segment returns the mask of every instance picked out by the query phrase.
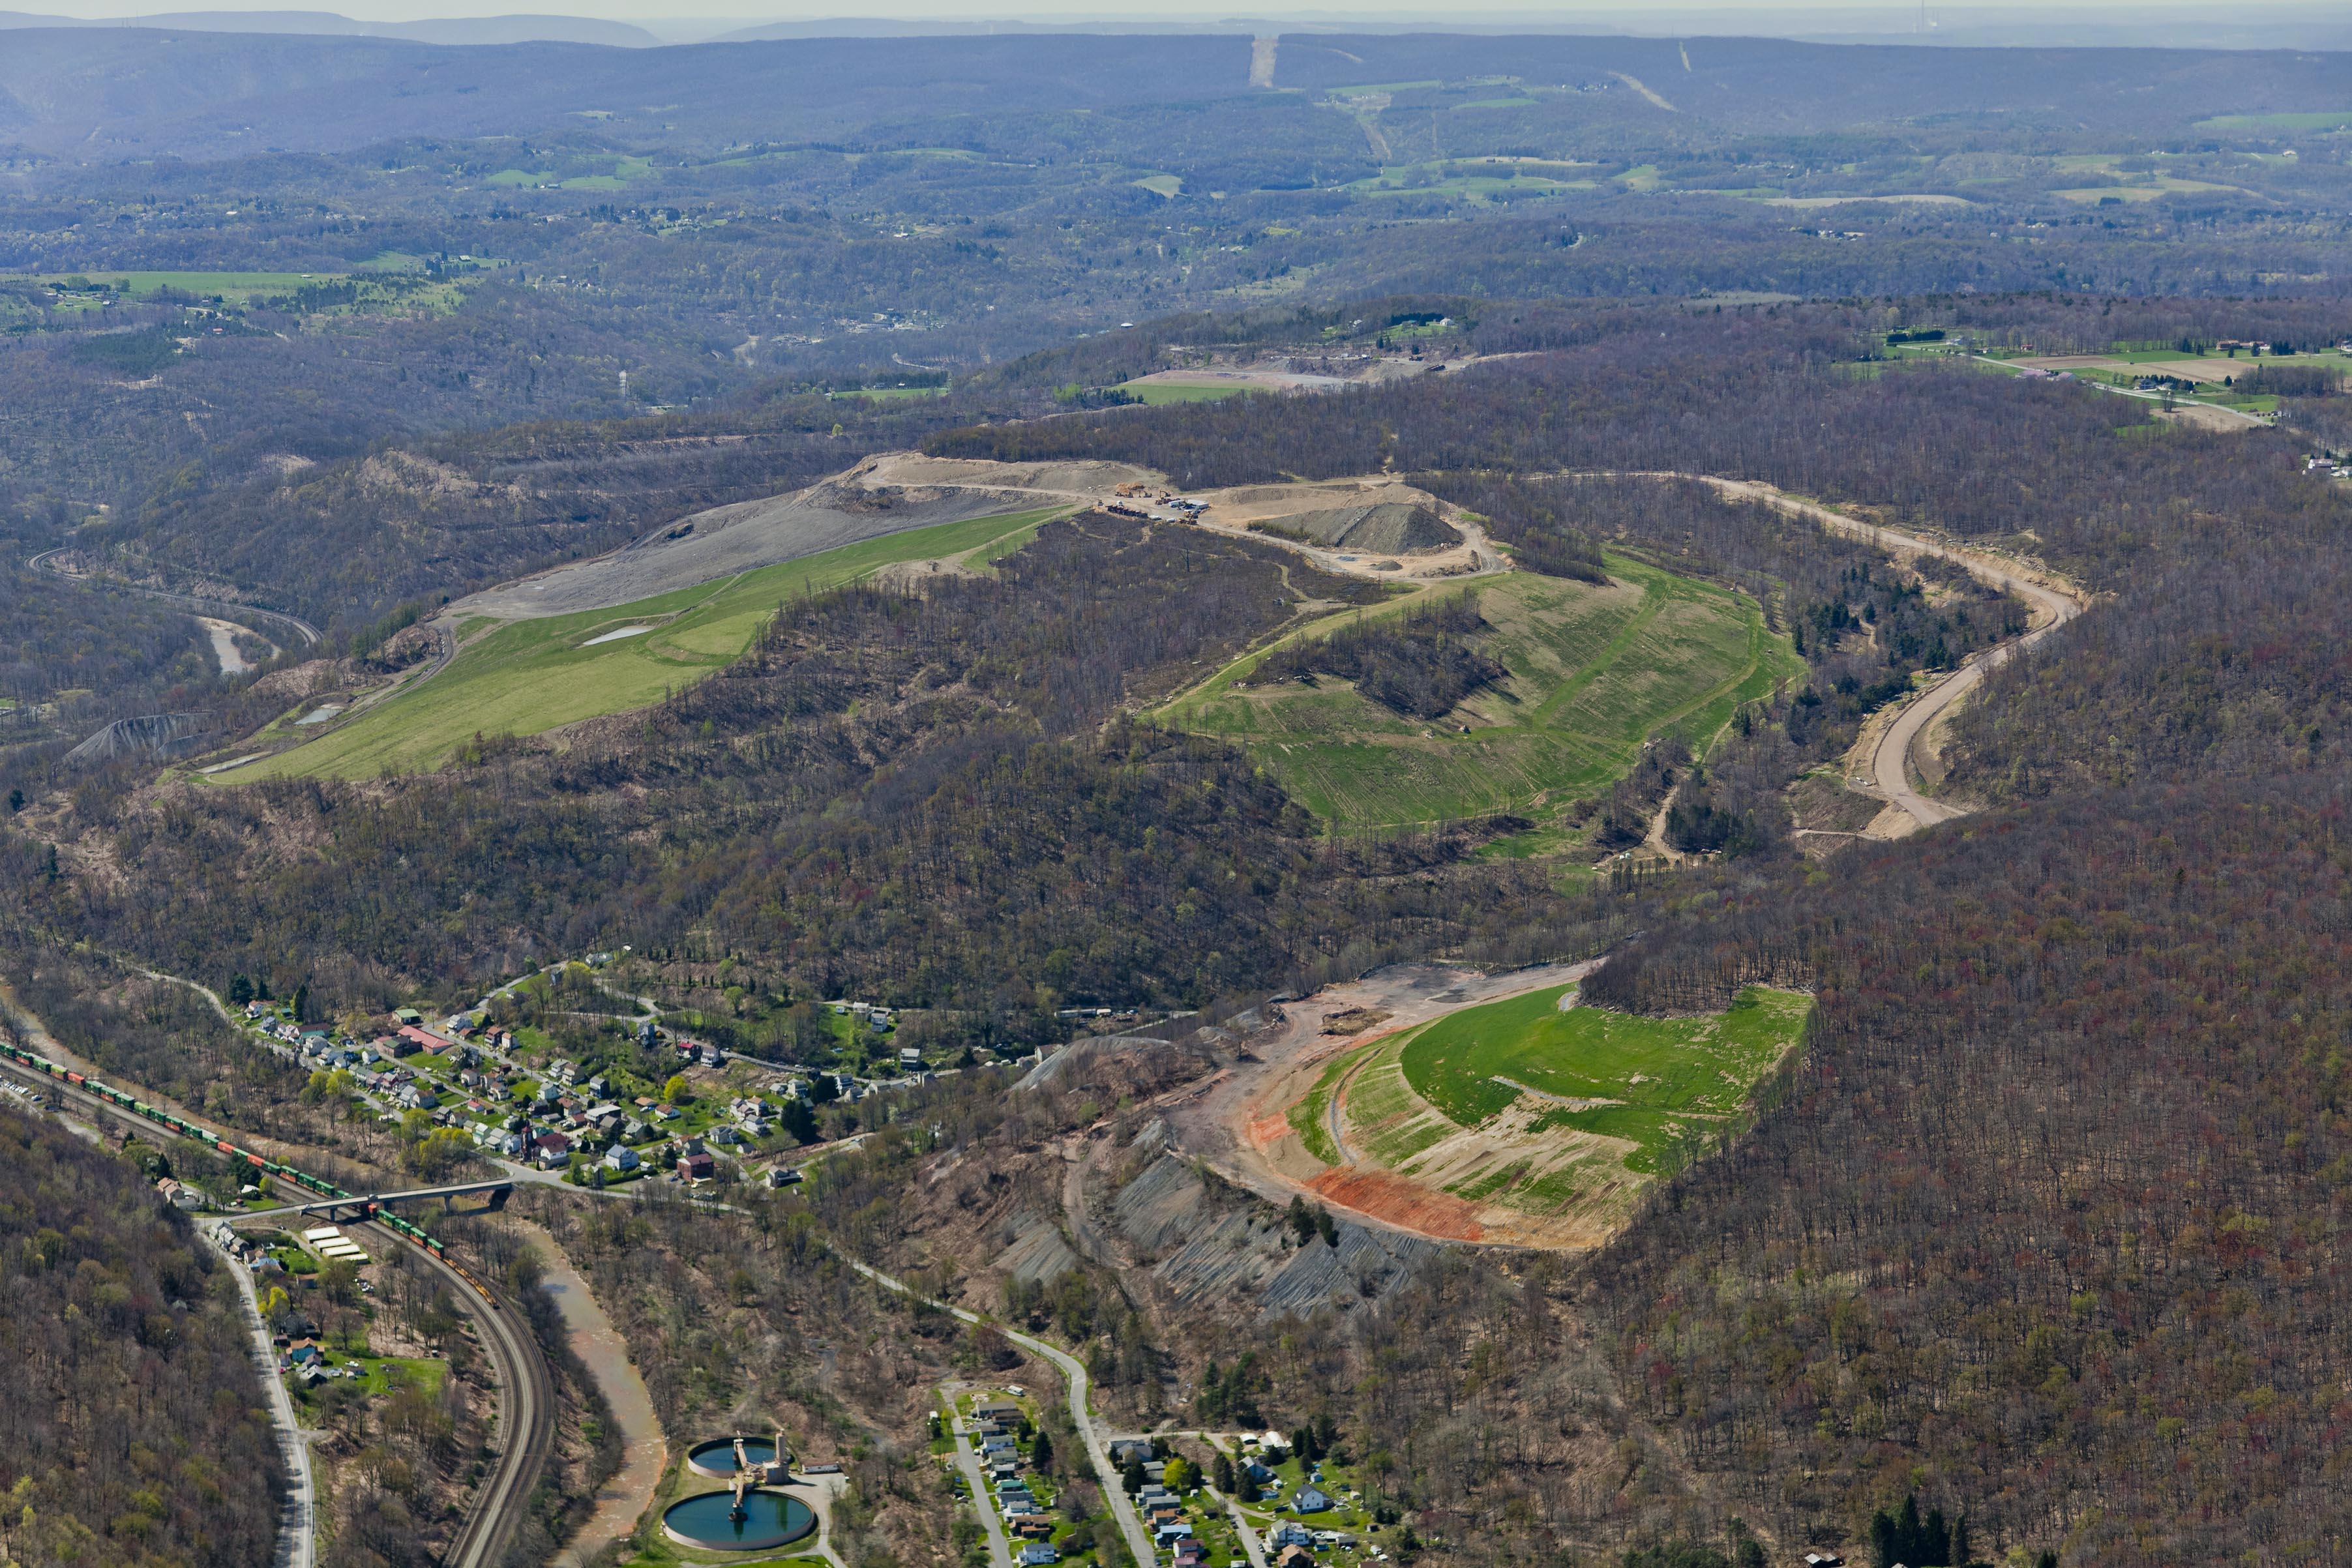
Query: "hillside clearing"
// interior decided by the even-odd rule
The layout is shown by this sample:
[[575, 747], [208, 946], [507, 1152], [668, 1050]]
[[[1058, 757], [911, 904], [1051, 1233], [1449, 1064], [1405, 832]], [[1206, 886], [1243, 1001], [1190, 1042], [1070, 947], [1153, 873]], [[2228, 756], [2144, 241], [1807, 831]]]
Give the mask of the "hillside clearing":
[[[981, 567], [1027, 539], [1044, 520], [1069, 508], [1056, 507], [976, 518], [888, 535], [625, 605], [506, 623], [476, 632], [438, 675], [358, 712], [326, 734], [254, 763], [212, 776], [213, 782], [236, 784], [278, 777], [358, 778], [436, 769], [477, 736], [530, 735], [648, 705], [740, 658], [782, 602], [866, 578], [896, 562], [918, 559], [955, 560], [967, 567]], [[285, 733], [283, 719], [261, 737]]]
[[1643, 1188], [1706, 1151], [1742, 1125], [1753, 1089], [1798, 1042], [1813, 1003], [1803, 994], [1749, 988], [1722, 1014], [1655, 1019], [1577, 1006], [1575, 985], [1554, 985], [1447, 1014], [1332, 1057], [1285, 1116], [1305, 1155], [1322, 1168], [1303, 1185], [1386, 1222], [1454, 1239], [1578, 1248], [1600, 1245], [1627, 1220]]
[[[1160, 711], [1171, 726], [1239, 741], [1276, 775], [1294, 796], [1339, 831], [1391, 831], [1507, 812], [1546, 819], [1630, 768], [1644, 739], [1677, 725], [1702, 743], [1721, 728], [1739, 704], [1761, 696], [1800, 667], [1784, 638], [1765, 629], [1759, 608], [1741, 595], [1612, 555], [1606, 587], [1520, 572], [1481, 580], [1475, 589], [1487, 628], [1473, 641], [1510, 673], [1506, 682], [1475, 693], [1440, 721], [1408, 718], [1361, 695], [1347, 682], [1254, 686], [1250, 678], [1273, 647], [1254, 653]], [[1357, 619], [1402, 614], [1405, 607], [1471, 589], [1440, 584], [1377, 610], [1321, 617], [1282, 641], [1327, 635]]]

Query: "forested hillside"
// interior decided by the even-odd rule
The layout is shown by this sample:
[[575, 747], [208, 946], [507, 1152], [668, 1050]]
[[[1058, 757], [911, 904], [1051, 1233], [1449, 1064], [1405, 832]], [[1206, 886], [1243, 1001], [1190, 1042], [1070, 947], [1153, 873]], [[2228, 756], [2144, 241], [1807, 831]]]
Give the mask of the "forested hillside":
[[[1161, 1431], [1222, 1496], [1256, 1493], [1195, 1436], [1243, 1426], [1292, 1434], [1286, 1496], [1330, 1466], [1356, 1544], [1324, 1542], [1331, 1568], [1790, 1568], [1810, 1549], [1888, 1568], [2351, 1564], [2352, 237], [2343, 59], [2305, 51], [1956, 50], [1761, 39], [1039, 32], [622, 49], [380, 38], [14, 28], [0, 49], [0, 978], [12, 1011], [129, 1092], [207, 1118], [351, 1188], [545, 1164], [514, 1217], [420, 1216], [551, 1346], [554, 1298], [526, 1249], [553, 1246], [626, 1346], [673, 1450], [730, 1428], [845, 1467], [825, 1545], [851, 1568], [941, 1568], [985, 1551], [926, 1418], [941, 1386], [1029, 1391], [1022, 1459], [1070, 1568], [1129, 1564], [1058, 1364], [1018, 1344], [1032, 1333], [1077, 1359], [1099, 1420]], [[259, 1563], [285, 1479], [232, 1283], [151, 1180], [167, 1167], [226, 1213], [252, 1174], [187, 1137], [118, 1152], [0, 1107], [0, 1559], [179, 1568]], [[417, 1253], [307, 1296], [344, 1353], [373, 1321], [416, 1382], [343, 1380], [301, 1406], [320, 1435], [322, 1563], [362, 1568], [462, 1556], [469, 1509], [520, 1511], [514, 1556], [540, 1562], [611, 1467], [628, 1370], [503, 1344]], [[1484, 1077], [1457, 1121], [1408, 1072], [1404, 1030], [1496, 1008], [1619, 1053], [1606, 1082]], [[492, 664], [500, 687], [345, 779], [247, 779], [306, 736], [438, 700]], [[1375, 479], [1419, 490], [1417, 533], [1361, 552], [1228, 487]], [[544, 614], [530, 573], [656, 540], [661, 579], [599, 608]], [[512, 1496], [509, 1355], [551, 1354], [555, 1469]], [[1747, 1103], [1692, 1065], [1768, 986], [1802, 1041], [1756, 1043]], [[1482, 776], [1406, 810], [1343, 810], [1317, 768]], [[493, 1025], [422, 1071], [386, 1037], [401, 1017]], [[648, 1513], [583, 1561], [676, 1556]], [[561, 709], [546, 694], [633, 659], [625, 695]], [[815, 507], [714, 509], [856, 472]], [[1605, 1225], [1509, 1229], [1560, 1192]], [[853, 1260], [975, 1314], [968, 1324], [855, 1272]]]
[[251, 1339], [224, 1267], [131, 1161], [15, 1109], [0, 1110], [0, 1335], [11, 1363], [11, 1393], [0, 1405], [0, 1484], [6, 1500], [0, 1550], [18, 1563], [101, 1562], [136, 1567], [243, 1568], [270, 1557], [285, 1475], [252, 1361]]
[[[307, 982], [319, 1009], [385, 1004], [416, 986], [483, 983], [540, 956], [621, 940], [691, 960], [737, 953], [780, 1003], [860, 988], [946, 1014], [971, 1036], [1049, 1034], [1062, 1001], [1192, 1003], [1462, 942], [1507, 959], [1542, 944], [1553, 899], [1542, 874], [1495, 864], [1457, 880], [1391, 875], [1457, 861], [1478, 834], [1356, 847], [1318, 841], [1311, 821], [1232, 749], [1121, 722], [1119, 708], [1165, 692], [1287, 618], [1286, 595], [1362, 596], [1372, 584], [1314, 578], [1270, 547], [1095, 515], [1047, 528], [995, 578], [949, 578], [917, 597], [855, 588], [786, 607], [751, 657], [646, 713], [595, 725], [561, 746], [491, 740], [447, 777], [358, 786], [301, 782], [137, 793], [138, 764], [85, 785], [72, 806], [63, 877], [47, 878], [43, 849], [17, 840], [26, 904], [53, 929], [82, 929], [183, 972], [263, 974], [282, 995]], [[135, 885], [79, 874], [103, 862], [140, 867]], [[194, 909], [236, 910], [229, 942]]]

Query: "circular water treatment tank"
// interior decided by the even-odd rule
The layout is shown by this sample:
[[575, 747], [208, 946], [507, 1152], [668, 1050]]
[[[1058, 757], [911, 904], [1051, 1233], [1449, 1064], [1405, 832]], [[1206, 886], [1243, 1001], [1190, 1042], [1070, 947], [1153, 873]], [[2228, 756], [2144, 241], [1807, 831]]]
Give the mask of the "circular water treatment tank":
[[[711, 1440], [696, 1446], [688, 1456], [688, 1468], [698, 1475], [725, 1480], [732, 1479], [737, 1470], [734, 1448], [737, 1438], [728, 1437]], [[755, 1467], [768, 1464], [776, 1458], [776, 1444], [772, 1437], [745, 1437], [740, 1439], [747, 1460]]]
[[815, 1516], [807, 1504], [779, 1492], [756, 1490], [744, 1496], [745, 1519], [731, 1519], [732, 1493], [715, 1490], [672, 1504], [663, 1516], [664, 1532], [678, 1544], [715, 1551], [753, 1551], [775, 1549], [811, 1534], [815, 1526]]

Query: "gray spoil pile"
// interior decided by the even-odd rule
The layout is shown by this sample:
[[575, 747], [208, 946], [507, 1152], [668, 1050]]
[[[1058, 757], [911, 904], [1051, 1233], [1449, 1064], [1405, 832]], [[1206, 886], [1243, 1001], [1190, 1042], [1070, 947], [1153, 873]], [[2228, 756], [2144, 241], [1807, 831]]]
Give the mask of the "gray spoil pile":
[[515, 621], [610, 608], [882, 536], [1035, 507], [1037, 498], [973, 489], [862, 489], [829, 479], [800, 492], [712, 508], [672, 523], [621, 549], [476, 593], [450, 607], [450, 615], [478, 613]]
[[1012, 1222], [1013, 1239], [993, 1260], [992, 1266], [1026, 1283], [1047, 1283], [1077, 1267], [1080, 1260], [1053, 1223], [1033, 1212], [1024, 1212]]
[[1148, 1049], [1168, 1050], [1171, 1042], [1157, 1036], [1121, 1034], [1082, 1038], [1045, 1056], [1029, 1070], [1015, 1084], [1016, 1089], [1033, 1090], [1074, 1081], [1076, 1076], [1106, 1060]]
[[1253, 526], [1259, 530], [1337, 548], [1382, 554], [1402, 554], [1447, 549], [1462, 543], [1462, 535], [1428, 507], [1399, 502], [1391, 502], [1329, 508], [1272, 519]]
[[1152, 1271], [1177, 1297], [1190, 1303], [1233, 1298], [1253, 1300], [1264, 1315], [1307, 1314], [1327, 1304], [1344, 1309], [1393, 1291], [1441, 1249], [1441, 1244], [1338, 1220], [1336, 1247], [1318, 1238], [1299, 1246], [1277, 1213], [1232, 1188], [1213, 1192], [1187, 1161], [1167, 1155], [1149, 1166], [1113, 1200], [1113, 1215], [1127, 1238], [1147, 1255], [1173, 1247]]
[[203, 714], [179, 713], [117, 719], [93, 734], [65, 755], [65, 764], [77, 768], [93, 767], [131, 757], [176, 757], [198, 750], [210, 737], [210, 716]]

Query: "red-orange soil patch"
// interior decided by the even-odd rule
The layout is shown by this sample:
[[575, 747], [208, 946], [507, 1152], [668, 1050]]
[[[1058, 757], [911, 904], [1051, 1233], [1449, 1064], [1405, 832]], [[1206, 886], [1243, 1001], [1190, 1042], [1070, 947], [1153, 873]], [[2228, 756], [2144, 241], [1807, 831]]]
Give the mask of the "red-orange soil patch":
[[1349, 1166], [1326, 1170], [1308, 1183], [1312, 1189], [1334, 1203], [1392, 1225], [1442, 1239], [1478, 1242], [1486, 1237], [1475, 1205], [1441, 1191], [1423, 1187], [1389, 1171]]
[[1246, 1134], [1253, 1146], [1263, 1150], [1294, 1131], [1286, 1114], [1278, 1113], [1251, 1120], [1246, 1125]]

